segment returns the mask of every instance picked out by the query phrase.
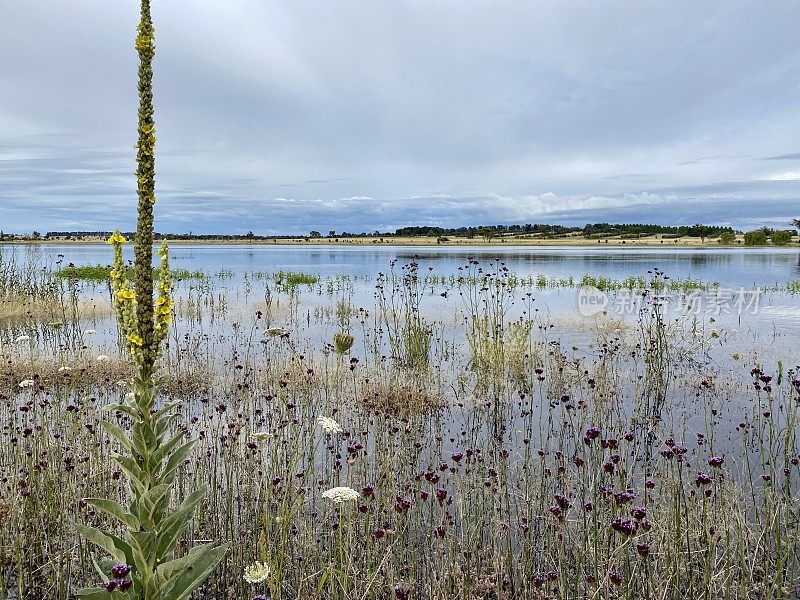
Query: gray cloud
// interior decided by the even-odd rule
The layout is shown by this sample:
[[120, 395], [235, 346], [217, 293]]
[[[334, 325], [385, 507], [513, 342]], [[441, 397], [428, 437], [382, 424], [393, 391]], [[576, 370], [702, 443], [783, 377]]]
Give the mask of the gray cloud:
[[[165, 231], [243, 231], [303, 233], [310, 229], [389, 230], [408, 224], [473, 224], [485, 222], [706, 221], [746, 226], [779, 222], [796, 214], [800, 169], [793, 167], [800, 124], [800, 41], [796, 34], [800, 4], [738, 0], [652, 2], [559, 2], [421, 0], [323, 3], [312, 1], [232, 0], [228, 2], [161, 0], [153, 5], [157, 39], [155, 84], [158, 134], [158, 229]], [[133, 169], [136, 110], [136, 59], [132, 46], [137, 6], [99, 1], [5, 0], [0, 29], [0, 81], [0, 227], [6, 230], [131, 227], [135, 208]]]

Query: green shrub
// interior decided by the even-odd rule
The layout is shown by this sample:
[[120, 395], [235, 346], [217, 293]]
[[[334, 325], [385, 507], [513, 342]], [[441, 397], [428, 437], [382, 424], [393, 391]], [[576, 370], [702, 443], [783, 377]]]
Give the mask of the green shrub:
[[792, 239], [792, 232], [788, 230], [780, 230], [772, 233], [771, 238], [772, 243], [777, 246], [784, 246], [790, 244]]
[[756, 230], [745, 233], [744, 237], [744, 241], [746, 246], [762, 246], [767, 244], [767, 235], [761, 230]]

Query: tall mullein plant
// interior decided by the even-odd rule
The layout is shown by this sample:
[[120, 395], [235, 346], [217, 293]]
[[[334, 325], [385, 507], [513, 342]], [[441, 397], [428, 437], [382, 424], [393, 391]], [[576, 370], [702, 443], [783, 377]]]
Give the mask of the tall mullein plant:
[[86, 502], [118, 523], [111, 531], [85, 526], [77, 526], [84, 537], [104, 550], [107, 556], [92, 559], [102, 581], [102, 586], [81, 590], [77, 595], [94, 600], [112, 600], [118, 598], [134, 598], [140, 600], [185, 600], [214, 570], [228, 548], [210, 543], [196, 546], [183, 556], [176, 557], [175, 550], [207, 491], [204, 485], [187, 496], [179, 506], [172, 508], [172, 493], [177, 470], [187, 458], [196, 442], [184, 440], [184, 433], [173, 428], [178, 401], [156, 408], [159, 383], [155, 376], [155, 369], [171, 319], [173, 308], [167, 245], [163, 244], [158, 251], [160, 262], [158, 287], [155, 291], [152, 264], [155, 136], [152, 97], [152, 63], [154, 55], [154, 37], [149, 0], [142, 0], [136, 47], [139, 57], [139, 116], [137, 156], [138, 221], [135, 248], [134, 275], [135, 287], [127, 280], [122, 249], [126, 239], [117, 231], [107, 240], [115, 249], [111, 280], [117, 320], [125, 344], [137, 368], [124, 402], [106, 407], [108, 411], [126, 416], [130, 423], [128, 431], [108, 421], [103, 421], [103, 429], [121, 445], [121, 453], [114, 457], [127, 478], [130, 500], [127, 507], [111, 499], [87, 498]]

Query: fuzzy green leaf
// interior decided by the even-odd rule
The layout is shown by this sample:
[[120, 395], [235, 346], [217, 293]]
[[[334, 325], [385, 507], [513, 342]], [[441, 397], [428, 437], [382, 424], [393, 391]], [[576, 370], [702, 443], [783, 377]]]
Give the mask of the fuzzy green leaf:
[[177, 449], [169, 458], [162, 472], [161, 476], [165, 478], [170, 478], [196, 444], [196, 440], [188, 442]]
[[177, 400], [167, 404], [159, 410], [154, 413], [153, 418], [158, 419], [173, 409], [181, 404], [181, 400]]
[[189, 523], [197, 506], [206, 494], [207, 489], [204, 484], [197, 490], [185, 498], [179, 508], [163, 521], [157, 547], [158, 557], [162, 559], [168, 556], [174, 549], [178, 539]]
[[160, 465], [164, 457], [168, 455], [173, 449], [185, 436], [185, 432], [180, 432], [175, 435], [166, 442], [162, 444], [160, 448], [153, 452], [152, 461], [157, 464]]
[[121, 404], [110, 404], [103, 407], [104, 411], [122, 412], [135, 419], [138, 418], [138, 414], [134, 409], [127, 405]]
[[204, 547], [196, 556], [192, 562], [185, 566], [181, 574], [176, 577], [170, 590], [163, 596], [163, 600], [187, 600], [192, 592], [200, 585], [217, 566], [227, 551], [229, 544], [216, 547]]
[[139, 522], [134, 515], [125, 510], [123, 506], [112, 500], [96, 498], [86, 498], [85, 501], [108, 515], [113, 517], [131, 529], [135, 530], [139, 529]]
[[142, 470], [137, 464], [135, 460], [129, 457], [122, 455], [114, 455], [114, 459], [128, 476], [134, 486], [142, 493], [145, 491], [144, 486], [145, 485], [144, 474]]
[[118, 542], [124, 542], [93, 527], [78, 524], [75, 529], [89, 541], [97, 545], [108, 552], [113, 558], [119, 562], [127, 562], [126, 551], [131, 549], [118, 546]]
[[131, 443], [124, 431], [117, 426], [106, 420], [102, 420], [101, 424], [104, 430], [121, 444], [126, 450], [131, 451]]
[[135, 501], [135, 511], [140, 521], [146, 528], [150, 529], [154, 528], [160, 519], [158, 517], [164, 510], [169, 502], [171, 489], [171, 484], [163, 484], [153, 487]]

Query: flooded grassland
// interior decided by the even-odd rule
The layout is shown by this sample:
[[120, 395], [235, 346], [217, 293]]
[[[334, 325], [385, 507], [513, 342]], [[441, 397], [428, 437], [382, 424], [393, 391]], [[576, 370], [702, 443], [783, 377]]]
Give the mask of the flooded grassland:
[[[176, 278], [175, 316], [161, 367], [163, 401], [181, 400], [179, 426], [200, 442], [180, 471], [176, 502], [205, 482], [211, 490], [181, 545], [185, 550], [200, 540], [234, 541], [221, 566], [197, 598], [249, 598], [260, 593], [279, 598], [794, 598], [800, 581], [797, 420], [800, 415], [800, 262], [795, 251], [532, 249], [528, 250], [173, 247], [171, 251]], [[98, 425], [103, 418], [127, 428], [126, 416], [101, 410], [125, 393], [119, 383], [134, 372], [120, 345], [104, 275], [62, 270], [108, 263], [105, 247], [49, 247], [45, 250], [0, 249], [0, 597], [69, 599], [80, 586], [96, 583], [88, 545], [76, 532], [75, 523], [114, 526], [82, 499], [89, 497], [125, 498], [124, 478], [111, 458], [118, 445]], [[243, 580], [244, 568], [257, 560], [269, 566], [269, 577], [256, 587]]]

